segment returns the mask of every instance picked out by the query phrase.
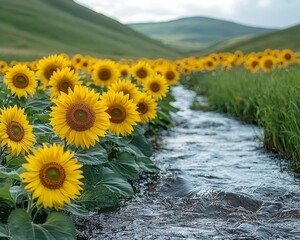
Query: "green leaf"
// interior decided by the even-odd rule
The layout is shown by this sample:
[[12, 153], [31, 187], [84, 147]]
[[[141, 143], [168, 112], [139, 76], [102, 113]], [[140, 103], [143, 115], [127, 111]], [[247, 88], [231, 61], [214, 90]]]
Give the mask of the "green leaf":
[[145, 172], [155, 172], [159, 171], [159, 169], [153, 162], [150, 158], [146, 157], [139, 157], [141, 158], [137, 158], [136, 161], [140, 168], [141, 169]]
[[25, 189], [21, 186], [12, 186], [9, 191], [12, 198], [14, 202], [18, 204], [22, 202], [25, 196], [26, 198], [27, 194], [27, 193]]
[[[47, 218], [46, 222], [40, 226], [50, 233], [49, 234], [54, 238], [52, 239], [58, 239], [71, 240], [76, 239], [76, 230], [74, 224], [70, 218], [65, 214], [61, 212], [52, 211]], [[35, 238], [38, 239], [43, 239], [41, 238]]]
[[66, 204], [64, 207], [64, 210], [69, 212], [75, 215], [80, 216], [87, 216], [89, 215], [89, 211], [88, 211], [81, 206], [74, 203], [72, 203], [69, 205]]
[[35, 238], [36, 240], [33, 226], [33, 222], [31, 221], [29, 216], [27, 212], [23, 209], [17, 209], [13, 211], [12, 212], [8, 219], [8, 225], [10, 236], [12, 236], [14, 240], [19, 240], [30, 239], [34, 240]]
[[151, 144], [144, 135], [138, 135], [133, 137], [130, 143], [131, 144], [137, 147], [145, 156], [150, 157], [151, 157], [153, 153], [153, 149]]
[[119, 194], [116, 192], [112, 192], [110, 189], [100, 184], [95, 186], [91, 186], [83, 191], [79, 199], [79, 202], [85, 206], [88, 209], [92, 210], [108, 208], [117, 207], [119, 204]]
[[0, 166], [0, 178], [5, 178], [12, 179], [20, 181], [22, 181], [22, 179], [16, 171], [6, 172], [6, 169], [2, 166]]
[[26, 162], [26, 161], [23, 155], [20, 155], [17, 157], [10, 154], [6, 156], [6, 162], [5, 166], [10, 169], [16, 169], [20, 168], [21, 165]]
[[79, 162], [79, 163], [87, 165], [97, 165], [102, 164], [102, 163], [107, 161], [108, 159], [107, 153], [105, 149], [99, 144], [97, 144], [93, 147], [88, 149], [80, 150], [77, 153], [76, 151], [75, 157], [77, 157]]
[[22, 240], [26, 239], [37, 240], [43, 239], [44, 240], [52, 240], [61, 239], [72, 240], [76, 239], [76, 230], [74, 224], [70, 218], [66, 214], [59, 212], [52, 211], [47, 218], [45, 224], [35, 224], [31, 221], [29, 216], [27, 212], [23, 209], [15, 209], [10, 215], [8, 219], [8, 225], [10, 236], [15, 240]]
[[105, 167], [102, 168], [103, 179], [97, 183], [97, 186], [102, 185], [108, 189], [112, 192], [116, 192], [126, 197], [132, 197], [134, 193], [132, 188], [130, 184], [126, 181], [119, 175], [114, 172], [110, 169]]
[[11, 238], [9, 236], [9, 232], [6, 225], [0, 223], [0, 237], [7, 238]]
[[9, 202], [14, 203], [14, 202], [10, 194], [11, 183], [7, 183], [9, 182], [5, 183], [0, 183], [0, 198], [1, 198]]
[[34, 112], [35, 113], [40, 113], [44, 111], [46, 110], [44, 109], [49, 109], [51, 102], [46, 94], [43, 94], [43, 96], [37, 97], [37, 93], [34, 98], [29, 98], [27, 104], [26, 108], [26, 112], [30, 113]]
[[135, 159], [132, 155], [127, 152], [123, 152], [118, 155], [117, 159], [112, 160], [107, 163], [108, 166], [115, 172], [119, 174], [125, 178], [126, 179], [138, 179], [139, 177], [139, 166], [136, 164]]
[[48, 143], [50, 139], [54, 134], [53, 130], [49, 124], [35, 124], [33, 129], [33, 133], [34, 133], [37, 139], [35, 140], [39, 143]]
[[85, 184], [86, 188], [93, 188], [102, 186], [109, 190], [110, 192], [115, 193], [122, 195], [126, 197], [131, 197], [133, 194], [133, 190], [131, 186], [128, 182], [124, 180], [122, 176], [114, 172], [114, 171], [107, 167], [103, 167], [87, 165], [83, 167]]

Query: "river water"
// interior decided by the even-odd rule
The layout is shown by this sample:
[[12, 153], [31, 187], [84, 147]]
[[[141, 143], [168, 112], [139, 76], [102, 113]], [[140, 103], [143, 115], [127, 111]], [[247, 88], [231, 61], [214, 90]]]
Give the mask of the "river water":
[[152, 158], [162, 170], [158, 176], [148, 180], [149, 184], [141, 183], [140, 190], [133, 199], [125, 203], [118, 211], [111, 213], [96, 213], [80, 221], [85, 227], [80, 236], [85, 239], [122, 239], [126, 240], [139, 239], [159, 240], [176, 239], [300, 239], [300, 183], [298, 178], [286, 169], [286, 161], [262, 150], [261, 142], [255, 137], [262, 135], [262, 130], [254, 126], [244, 125], [221, 114], [212, 112], [193, 111], [189, 109], [195, 93], [185, 89], [181, 86], [177, 86], [172, 89], [177, 100], [173, 105], [179, 108], [179, 112], [174, 115], [175, 127], [169, 131], [163, 134], [161, 146]]

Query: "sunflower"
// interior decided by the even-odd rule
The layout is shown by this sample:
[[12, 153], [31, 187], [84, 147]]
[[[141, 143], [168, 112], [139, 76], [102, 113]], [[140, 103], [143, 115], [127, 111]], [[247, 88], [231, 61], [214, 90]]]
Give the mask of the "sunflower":
[[69, 89], [68, 94], [62, 92], [58, 98], [52, 101], [57, 105], [52, 107], [51, 117], [50, 122], [56, 134], [60, 136], [62, 139], [66, 139], [69, 144], [79, 146], [82, 148], [88, 148], [95, 145], [99, 138], [105, 136], [105, 131], [110, 127], [109, 115], [105, 112], [107, 108], [102, 101], [98, 101], [100, 95], [93, 90], [89, 90], [86, 86], [75, 85], [74, 90]]
[[280, 53], [280, 60], [282, 60], [285, 64], [286, 65], [287, 65], [294, 62], [296, 59], [295, 53], [292, 50], [288, 49], [284, 49], [286, 50], [282, 50]]
[[136, 104], [138, 108], [137, 111], [139, 112], [141, 120], [141, 122], [145, 123], [148, 122], [156, 117], [156, 113], [157, 103], [151, 96], [146, 93], [140, 93]]
[[142, 83], [153, 76], [154, 72], [149, 64], [145, 61], [138, 61], [137, 63], [132, 66], [132, 74], [134, 78], [138, 83]]
[[7, 84], [9, 89], [11, 90], [12, 94], [14, 94], [20, 99], [23, 95], [26, 99], [29, 96], [33, 96], [36, 90], [37, 81], [36, 81], [34, 73], [25, 65], [18, 64], [8, 69], [4, 78], [4, 82]]
[[33, 147], [35, 139], [33, 132], [33, 128], [28, 122], [26, 118], [27, 117], [24, 112], [24, 109], [19, 108], [15, 105], [12, 107], [1, 109], [0, 120], [0, 143], [1, 147], [7, 146], [8, 150], [12, 155], [17, 156], [20, 154], [24, 155], [29, 152]]
[[214, 58], [207, 57], [206, 59], [205, 57], [204, 66], [205, 70], [210, 71], [211, 71], [215, 70], [218, 65], [218, 62], [213, 59]]
[[52, 56], [45, 57], [38, 62], [37, 65], [37, 75], [40, 79], [43, 84], [42, 88], [45, 89], [47, 87], [51, 77], [56, 70], [61, 69], [70, 65], [69, 61], [66, 60], [64, 56], [58, 55], [50, 55]]
[[118, 70], [117, 65], [114, 61], [110, 60], [98, 60], [93, 67], [92, 78], [100, 87], [106, 87], [113, 83], [113, 82], [117, 81], [120, 76], [120, 72]]
[[8, 68], [8, 66], [6, 62], [5, 61], [1, 61], [0, 59], [0, 74], [2, 71], [2, 73], [6, 72], [6, 71]]
[[169, 89], [169, 87], [165, 78], [162, 76], [158, 74], [155, 74], [154, 76], [143, 83], [145, 89], [147, 93], [151, 95], [155, 100], [160, 100], [164, 97], [165, 97]]
[[137, 124], [140, 120], [139, 114], [136, 104], [130, 99], [128, 95], [124, 95], [123, 92], [109, 91], [101, 96], [108, 108], [107, 111], [111, 118], [110, 119], [111, 125], [109, 131], [117, 135], [125, 136], [133, 132], [133, 126]]
[[276, 65], [276, 61], [273, 57], [269, 56], [264, 56], [260, 59], [259, 63], [261, 68], [266, 72], [270, 72], [275, 69]]
[[69, 151], [64, 151], [64, 146], [57, 144], [53, 144], [48, 147], [45, 143], [41, 148], [34, 150], [33, 154], [25, 157], [27, 162], [22, 165], [27, 171], [20, 174], [25, 184], [27, 184], [24, 188], [28, 191], [33, 193], [32, 198], [37, 200], [37, 205], [42, 205], [46, 208], [54, 208], [56, 209], [64, 207], [64, 204], [70, 204], [71, 200], [79, 197], [83, 183], [79, 180], [83, 178], [81, 167], [83, 166], [77, 163], [77, 159], [73, 159], [74, 153]]
[[140, 92], [138, 87], [133, 83], [129, 80], [120, 80], [116, 82], [109, 86], [108, 91], [112, 90], [116, 92], [123, 92], [124, 95], [128, 95], [129, 97], [130, 100], [131, 98], [134, 102], [137, 96], [138, 96]]
[[119, 71], [120, 73], [120, 77], [123, 79], [128, 79], [130, 76], [131, 69], [130, 66], [126, 65], [128, 64], [123, 64], [119, 63], [118, 66]]
[[259, 69], [260, 68], [259, 61], [256, 57], [252, 57], [246, 61], [246, 68], [252, 72], [252, 73], [256, 73]]
[[85, 56], [80, 62], [78, 67], [80, 67], [78, 68], [85, 72], [89, 72], [87, 73], [91, 72], [92, 66], [94, 62], [95, 61], [91, 58], [93, 57], [87, 56]]
[[69, 67], [65, 67], [67, 68], [59, 69], [55, 72], [53, 74], [51, 77], [48, 85], [50, 86], [51, 98], [55, 98], [59, 96], [61, 92], [65, 92], [67, 94], [69, 89], [73, 90], [76, 84], [77, 85], [81, 85], [82, 83], [79, 78], [77, 74]]

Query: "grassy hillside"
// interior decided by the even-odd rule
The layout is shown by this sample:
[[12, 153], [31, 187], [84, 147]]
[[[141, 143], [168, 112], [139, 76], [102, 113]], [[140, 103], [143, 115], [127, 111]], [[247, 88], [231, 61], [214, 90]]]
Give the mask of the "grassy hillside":
[[160, 57], [173, 58], [180, 57], [180, 54], [156, 41], [149, 38], [114, 20], [82, 6], [70, 0], [0, 0], [0, 59], [10, 60], [14, 59], [23, 60], [28, 60], [43, 56], [52, 53], [61, 52], [65, 52], [69, 54], [79, 53], [102, 57]]
[[161, 41], [184, 52], [189, 52], [198, 51], [208, 47], [221, 41], [237, 37], [253, 35], [273, 30], [271, 29], [251, 27], [231, 22], [203, 17], [191, 17], [189, 18], [184, 18], [167, 22], [153, 23], [146, 23], [130, 24], [131, 27], [153, 38]]
[[201, 52], [203, 54], [207, 54], [213, 52], [233, 52], [238, 49], [244, 51], [242, 52], [248, 53], [252, 51], [262, 51], [267, 48], [278, 49], [284, 49], [289, 48], [295, 51], [300, 51], [300, 24], [293, 27], [282, 30], [275, 31], [270, 33], [262, 34], [258, 36], [252, 37], [248, 37], [244, 39], [233, 39], [230, 41], [226, 41], [215, 45], [208, 48]]

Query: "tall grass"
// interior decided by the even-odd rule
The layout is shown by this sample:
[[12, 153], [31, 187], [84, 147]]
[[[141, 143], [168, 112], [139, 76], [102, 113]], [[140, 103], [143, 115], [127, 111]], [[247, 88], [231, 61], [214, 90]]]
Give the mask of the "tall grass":
[[229, 114], [245, 122], [258, 124], [264, 128], [264, 135], [263, 144], [266, 149], [272, 151], [279, 153], [292, 160], [290, 166], [295, 172], [300, 172], [300, 69], [298, 65], [268, 73], [261, 72], [254, 74], [244, 69], [239, 68], [226, 72], [219, 70], [213, 73], [196, 73], [192, 75], [190, 80], [184, 82], [185, 84], [199, 93], [207, 96], [211, 109]]

